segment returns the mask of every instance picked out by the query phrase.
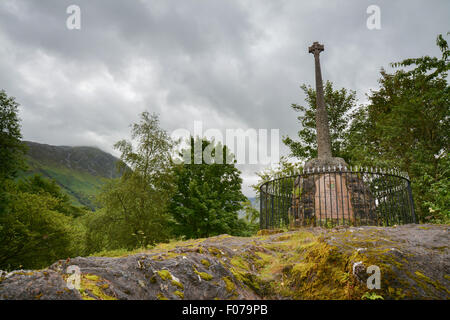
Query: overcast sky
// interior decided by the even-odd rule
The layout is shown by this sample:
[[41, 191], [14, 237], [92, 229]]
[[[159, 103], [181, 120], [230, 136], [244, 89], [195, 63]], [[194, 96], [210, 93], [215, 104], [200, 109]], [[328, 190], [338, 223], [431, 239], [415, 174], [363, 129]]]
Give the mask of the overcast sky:
[[[88, 0], [36, 0], [32, 1], [0, 0], [0, 89], [4, 89], [21, 104], [20, 114], [24, 139], [53, 145], [96, 146], [117, 156], [112, 147], [115, 141], [129, 137], [129, 124], [138, 121], [139, 114], [144, 110], [159, 113], [162, 127], [170, 132], [178, 128], [192, 130], [194, 121], [203, 121], [203, 128], [232, 129], [280, 129], [280, 135], [294, 136], [300, 127], [290, 103], [304, 103], [304, 97], [299, 87], [303, 83], [314, 85], [314, 58], [307, 50], [314, 40], [326, 45], [321, 57], [323, 79], [332, 81], [336, 88], [356, 89], [360, 104], [365, 101], [365, 93], [377, 88], [380, 68], [405, 58], [439, 54], [434, 40], [438, 34], [450, 31], [450, 1], [381, 1], [343, 0], [339, 1], [185, 0], [112, 1]], [[70, 30], [66, 27], [67, 7], [76, 3], [81, 9], [81, 30]], [[369, 30], [365, 23], [370, 14], [366, 13], [368, 5], [378, 5], [381, 11], [381, 30]], [[244, 181], [243, 192], [252, 197], [249, 185], [256, 182], [254, 173], [262, 166], [241, 165]], [[288, 150], [281, 145], [280, 154], [287, 154]]]

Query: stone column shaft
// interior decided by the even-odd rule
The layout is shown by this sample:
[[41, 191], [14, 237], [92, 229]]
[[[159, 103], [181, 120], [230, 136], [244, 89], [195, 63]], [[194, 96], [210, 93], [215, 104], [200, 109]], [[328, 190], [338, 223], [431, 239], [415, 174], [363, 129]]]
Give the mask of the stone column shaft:
[[327, 159], [332, 157], [331, 147], [331, 143], [328, 120], [328, 117], [324, 99], [323, 83], [322, 79], [319, 54], [324, 50], [324, 46], [317, 43], [319, 42], [314, 42], [314, 44], [309, 48], [309, 52], [314, 54], [315, 62], [316, 95], [316, 127], [317, 137], [318, 155], [318, 159]]

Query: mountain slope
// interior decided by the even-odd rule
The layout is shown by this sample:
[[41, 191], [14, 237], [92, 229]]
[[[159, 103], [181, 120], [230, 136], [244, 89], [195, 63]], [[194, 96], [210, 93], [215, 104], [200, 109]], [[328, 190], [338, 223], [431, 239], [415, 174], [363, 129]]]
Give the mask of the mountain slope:
[[120, 175], [116, 168], [117, 158], [95, 147], [83, 147], [55, 146], [26, 141], [25, 142], [28, 147], [27, 161], [29, 168], [23, 175], [26, 176], [38, 173], [48, 178], [54, 179], [58, 184], [70, 197], [74, 205], [86, 206], [92, 209], [96, 208], [94, 199], [104, 183], [110, 179], [119, 177]]

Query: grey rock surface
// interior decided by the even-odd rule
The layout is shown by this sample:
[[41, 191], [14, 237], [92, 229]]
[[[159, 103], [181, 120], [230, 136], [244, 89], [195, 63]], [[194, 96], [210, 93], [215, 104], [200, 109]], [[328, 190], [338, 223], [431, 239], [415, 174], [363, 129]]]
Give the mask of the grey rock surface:
[[[0, 271], [0, 299], [165, 299], [307, 299], [312, 298], [327, 299], [331, 297], [319, 295], [307, 296], [308, 291], [302, 291], [304, 283], [292, 282], [290, 289], [294, 294], [290, 297], [282, 287], [297, 275], [289, 270], [295, 270], [296, 264], [312, 267], [307, 270], [314, 289], [333, 283], [334, 279], [315, 283], [318, 269], [331, 267], [323, 262], [345, 260], [341, 271], [352, 275], [361, 288], [356, 298], [361, 297], [367, 277], [363, 272], [371, 263], [378, 264], [382, 270], [382, 287], [380, 293], [385, 299], [449, 299], [450, 278], [449, 225], [420, 225], [412, 224], [392, 227], [337, 227], [332, 229], [316, 228], [306, 228], [284, 232], [264, 231], [257, 236], [246, 238], [225, 235], [209, 238], [166, 244], [144, 252], [121, 257], [81, 257], [58, 261], [44, 270], [18, 270], [10, 272]], [[66, 269], [71, 266], [79, 267], [81, 288], [69, 289], [70, 275]], [[317, 266], [304, 260], [318, 256]], [[319, 252], [324, 245], [332, 250]], [[331, 258], [322, 259], [327, 253]]]

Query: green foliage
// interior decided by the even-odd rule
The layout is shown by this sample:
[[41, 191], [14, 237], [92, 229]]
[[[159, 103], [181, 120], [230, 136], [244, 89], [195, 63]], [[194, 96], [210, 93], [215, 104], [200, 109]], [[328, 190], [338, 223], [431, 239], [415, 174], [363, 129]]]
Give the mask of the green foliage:
[[294, 176], [298, 172], [303, 168], [302, 164], [297, 161], [293, 162], [292, 159], [285, 157], [281, 157], [278, 166], [274, 167], [269, 167], [261, 171], [256, 173], [258, 175], [260, 183], [252, 186], [256, 193], [258, 194], [260, 185], [265, 182], [280, 177]]
[[[4, 269], [27, 268], [42, 268], [57, 260], [75, 255], [80, 255], [84, 253], [83, 243], [84, 229], [80, 223], [59, 210], [67, 211], [63, 200], [54, 196], [49, 192], [39, 189], [38, 183], [26, 182], [17, 185], [9, 179], [7, 189], [10, 200], [6, 209], [0, 217], [0, 268]], [[52, 185], [48, 183], [44, 188]], [[54, 189], [57, 194], [60, 190]]]
[[[237, 222], [237, 225], [231, 233], [232, 234], [236, 236], [247, 237], [253, 236], [258, 232], [259, 228], [259, 223], [251, 223], [249, 222], [245, 219], [240, 218]], [[258, 219], [259, 217], [259, 210], [258, 212]]]
[[120, 168], [128, 166], [132, 170], [126, 170], [122, 176], [107, 183], [98, 198], [103, 207], [88, 218], [86, 222], [88, 229], [87, 244], [89, 252], [118, 249], [122, 248], [131, 249], [152, 245], [158, 242], [167, 240], [170, 236], [168, 227], [169, 217], [166, 207], [174, 188], [171, 170], [171, 152], [174, 145], [166, 132], [159, 127], [159, 121], [157, 116], [145, 112], [141, 113], [141, 121], [132, 125], [132, 138], [137, 146], [135, 151], [131, 142], [123, 140], [116, 143], [115, 148], [122, 152]]
[[251, 201], [247, 199], [247, 200], [242, 203], [243, 208], [245, 216], [245, 221], [251, 224], [255, 224], [258, 223], [259, 219], [259, 211], [253, 207]]
[[258, 210], [254, 208], [250, 200], [247, 199], [246, 201], [242, 202], [242, 205], [244, 213], [244, 217], [238, 220], [239, 225], [238, 230], [241, 230], [239, 234], [241, 236], [251, 236], [256, 234], [259, 229], [259, 218], [260, 214]]
[[25, 169], [24, 155], [26, 151], [26, 147], [21, 141], [20, 125], [18, 115], [18, 105], [13, 98], [9, 98], [4, 91], [0, 91], [0, 269], [9, 270], [19, 268], [43, 268], [58, 259], [66, 258], [72, 255], [84, 253], [84, 228], [75, 217], [83, 216], [84, 210], [71, 206], [67, 196], [63, 194], [55, 182], [36, 176], [22, 180], [14, 181], [19, 171]]
[[[448, 156], [450, 125], [450, 90], [448, 84], [449, 59], [450, 53], [446, 40], [439, 34], [436, 42], [442, 54], [441, 57], [424, 56], [419, 58], [414, 58], [391, 64], [395, 71], [391, 74], [382, 69], [379, 90], [371, 91], [368, 97], [370, 103], [351, 109], [355, 102], [355, 93], [344, 89], [333, 91], [331, 82], [326, 84], [325, 93], [325, 100], [329, 116], [333, 156], [343, 157], [348, 163], [371, 167], [375, 166], [397, 168], [408, 173], [411, 179], [417, 217], [420, 222], [449, 222], [449, 183]], [[315, 91], [303, 84], [302, 88], [306, 95], [307, 107], [292, 104], [292, 108], [296, 111], [304, 113], [298, 118], [303, 127], [298, 134], [301, 141], [295, 141], [288, 137], [284, 138], [283, 142], [290, 147], [292, 155], [302, 160], [316, 157], [315, 112]], [[282, 167], [287, 165], [280, 163], [281, 170], [271, 170], [259, 173], [262, 182], [272, 179], [278, 174], [288, 174]], [[256, 185], [255, 190], [260, 191]]]
[[384, 298], [380, 295], [379, 295], [374, 292], [365, 292], [363, 296], [360, 298], [363, 300], [384, 300]]
[[7, 179], [14, 179], [17, 175], [18, 171], [25, 168], [24, 155], [27, 149], [21, 141], [20, 121], [18, 115], [18, 109], [19, 105], [13, 97], [8, 97], [4, 90], [0, 90], [0, 214], [5, 210], [8, 200], [8, 196], [6, 192]]
[[[172, 237], [201, 238], [225, 233], [243, 236], [253, 235], [258, 226], [259, 212], [252, 207], [241, 192], [242, 179], [234, 164], [225, 162], [232, 157], [225, 145], [204, 139], [190, 139], [190, 148], [182, 152], [190, 156], [191, 163], [173, 164], [171, 157], [174, 144], [166, 132], [159, 127], [158, 116], [143, 112], [140, 122], [132, 125], [132, 142], [121, 140], [114, 147], [122, 153], [118, 171], [124, 175], [111, 181], [75, 174], [66, 168], [50, 164], [43, 166], [31, 158], [29, 164], [51, 180], [38, 175], [16, 177], [25, 166], [24, 157], [26, 149], [21, 139], [17, 102], [0, 90], [0, 269], [42, 268], [59, 259], [96, 252], [122, 254], [131, 250], [143, 250]], [[356, 103], [355, 92], [344, 89], [334, 90], [331, 82], [327, 82], [324, 89], [326, 106], [328, 111], [333, 155], [343, 158], [354, 165], [395, 167], [407, 172], [411, 178], [417, 216], [421, 222], [450, 223], [450, 159], [448, 154], [450, 125], [450, 93], [448, 77], [450, 51], [444, 38], [440, 34], [436, 42], [442, 53], [440, 58], [426, 56], [393, 63], [394, 73], [381, 70], [380, 88], [368, 94], [369, 103], [351, 110]], [[291, 149], [291, 155], [303, 160], [316, 157], [315, 107], [315, 89], [302, 84], [301, 89], [306, 93], [306, 106], [293, 104], [292, 109], [303, 114], [297, 118], [303, 126], [298, 133], [299, 142], [285, 136], [283, 142]], [[282, 158], [278, 167], [259, 172], [260, 184], [253, 186], [258, 196], [261, 183], [281, 176], [293, 176], [301, 168], [301, 164]], [[102, 190], [97, 199], [102, 208], [90, 213], [72, 203], [91, 203], [101, 186]], [[200, 145], [201, 153], [210, 152], [213, 159], [196, 164], [200, 154], [195, 153], [194, 145]], [[292, 183], [288, 181], [282, 188], [300, 194], [300, 188], [292, 190]], [[378, 299], [383, 297], [366, 293], [362, 299]], [[245, 218], [238, 219], [238, 210], [244, 210]]]
[[450, 158], [448, 154], [439, 165], [437, 177], [434, 179], [426, 173], [423, 177], [424, 184], [429, 184], [428, 198], [424, 202], [424, 207], [428, 207], [428, 215], [424, 216], [426, 220], [435, 223], [450, 224], [450, 178]]
[[[356, 93], [343, 88], [339, 90], [334, 90], [332, 82], [327, 81], [324, 87], [324, 97], [328, 115], [333, 156], [347, 158], [344, 149], [344, 145], [349, 123], [349, 112], [351, 108], [355, 106], [356, 98]], [[315, 121], [316, 103], [316, 91], [310, 86], [304, 84], [300, 87], [305, 92], [307, 106], [292, 104], [292, 108], [297, 112], [301, 112], [301, 115], [297, 118], [301, 124], [301, 129], [298, 133], [299, 141], [296, 141], [287, 136], [283, 138], [283, 142], [290, 148], [292, 156], [305, 160], [317, 157], [317, 141]]]
[[8, 97], [4, 90], [0, 90], [0, 184], [5, 179], [10, 179], [15, 177], [19, 169], [23, 169], [25, 167], [24, 156], [26, 149], [24, 145], [21, 141], [22, 136], [20, 130], [20, 121], [18, 117], [18, 104], [13, 97]]
[[[371, 92], [369, 96], [370, 103], [366, 106], [362, 106], [355, 112], [349, 133], [347, 151], [352, 161], [366, 165], [386, 165], [392, 167], [397, 167], [408, 173], [411, 178], [417, 216], [422, 222], [436, 220], [436, 216], [429, 214], [430, 204], [443, 205], [439, 203], [448, 197], [448, 189], [444, 180], [449, 178], [448, 171], [444, 170], [448, 155], [450, 126], [450, 89], [447, 82], [449, 66], [449, 52], [447, 43], [440, 34], [437, 39], [437, 43], [442, 53], [441, 58], [425, 56], [420, 58], [408, 59], [390, 65], [398, 69], [391, 75], [382, 69], [379, 90]], [[431, 186], [438, 191], [432, 191]]]
[[[175, 234], [193, 238], [207, 237], [224, 233], [233, 234], [239, 234], [246, 225], [244, 221], [238, 221], [238, 212], [242, 207], [241, 202], [246, 199], [241, 190], [242, 181], [239, 170], [236, 169], [234, 163], [226, 163], [225, 159], [230, 158], [227, 147], [213, 141], [190, 137], [190, 149], [182, 151], [182, 154], [191, 154], [191, 164], [185, 163], [175, 165], [173, 171], [176, 178], [177, 190], [171, 200], [170, 205], [170, 211], [174, 220], [173, 227]], [[212, 150], [211, 154], [214, 159], [216, 150], [222, 151], [221, 163], [215, 163], [207, 164], [203, 156], [201, 163], [195, 164], [193, 159], [200, 159], [194, 153], [196, 144], [202, 147], [197, 151]]]
[[[291, 177], [304, 168], [300, 162], [292, 162], [292, 160], [285, 157], [281, 157], [280, 161], [277, 167], [273, 168], [271, 167], [265, 169], [255, 174], [259, 177], [258, 183], [252, 186], [252, 187], [256, 194], [259, 200], [260, 189], [261, 185], [266, 182], [280, 177]], [[291, 186], [292, 186], [291, 182], [287, 182]], [[294, 190], [293, 192], [299, 192]]]

